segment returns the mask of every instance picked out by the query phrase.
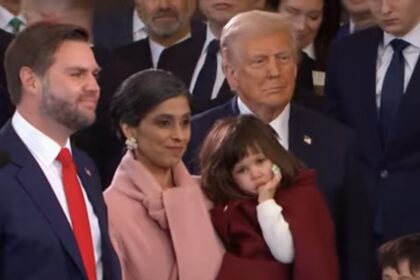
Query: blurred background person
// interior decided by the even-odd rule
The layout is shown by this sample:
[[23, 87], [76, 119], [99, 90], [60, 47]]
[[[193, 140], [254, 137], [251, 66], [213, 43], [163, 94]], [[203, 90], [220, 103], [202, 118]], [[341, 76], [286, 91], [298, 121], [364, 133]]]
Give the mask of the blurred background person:
[[336, 38], [339, 39], [343, 38], [358, 31], [371, 27], [375, 25], [375, 21], [369, 8], [368, 0], [343, 0], [343, 6], [345, 9], [345, 13], [342, 13], [347, 17], [343, 22], [342, 20], [342, 25], [337, 33]]

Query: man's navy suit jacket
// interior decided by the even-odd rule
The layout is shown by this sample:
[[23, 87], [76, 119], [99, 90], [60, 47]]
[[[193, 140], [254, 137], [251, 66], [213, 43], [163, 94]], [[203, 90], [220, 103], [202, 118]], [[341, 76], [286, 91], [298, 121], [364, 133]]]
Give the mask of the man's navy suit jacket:
[[[343, 279], [370, 279], [364, 277], [366, 262], [369, 258], [364, 246], [368, 241], [363, 239], [367, 229], [368, 217], [360, 215], [359, 210], [363, 211], [365, 203], [360, 199], [362, 196], [359, 189], [357, 164], [355, 164], [354, 143], [353, 134], [351, 130], [337, 122], [319, 113], [292, 103], [290, 112], [289, 129], [289, 150], [309, 168], [315, 169], [319, 188], [326, 200], [336, 226], [337, 236], [337, 243], [342, 271]], [[200, 174], [197, 156], [201, 144], [215, 122], [221, 118], [232, 117], [240, 114], [237, 104], [237, 97], [225, 104], [193, 117], [191, 131], [191, 138], [188, 148], [184, 157], [184, 161], [192, 174]], [[359, 201], [359, 207], [354, 209], [353, 200]]]
[[362, 157], [365, 175], [372, 213], [374, 219], [372, 227], [378, 239], [384, 241], [406, 234], [420, 231], [420, 205], [419, 201], [420, 193], [420, 124], [419, 120], [420, 96], [420, 63], [417, 62], [410, 81], [401, 101], [395, 122], [392, 128], [390, 139], [388, 143], [382, 143], [379, 124], [378, 112], [376, 104], [376, 71], [378, 47], [383, 39], [383, 32], [378, 28], [370, 28], [337, 41], [333, 48], [327, 74], [325, 91], [328, 101], [330, 115], [350, 126], [355, 130], [357, 141], [357, 148]]
[[[0, 279], [7, 280], [23, 279], [42, 280], [50, 279], [71, 280], [82, 280], [87, 279], [75, 239], [70, 225], [63, 211], [42, 170], [34, 158], [8, 122], [0, 132], [0, 148], [8, 153], [10, 162], [0, 169], [0, 257]], [[73, 147], [73, 155], [77, 168], [78, 175], [98, 219], [101, 234], [104, 280], [116, 280], [121, 279], [119, 263], [116, 255], [112, 247], [108, 232], [107, 212], [102, 196], [99, 179], [96, 169], [92, 161], [82, 152]]]

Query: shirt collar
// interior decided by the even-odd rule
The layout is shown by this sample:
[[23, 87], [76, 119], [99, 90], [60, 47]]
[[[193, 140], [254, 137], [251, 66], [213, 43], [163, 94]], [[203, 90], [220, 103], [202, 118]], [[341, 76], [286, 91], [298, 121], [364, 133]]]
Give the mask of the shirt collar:
[[314, 44], [313, 42], [309, 44], [309, 45], [302, 49], [302, 51], [306, 53], [309, 57], [315, 60], [316, 59], [315, 55], [315, 51]]
[[385, 32], [384, 33], [384, 37], [383, 41], [384, 47], [387, 47], [393, 39], [397, 38], [402, 39], [407, 42], [412, 46], [417, 47], [415, 48], [420, 49], [420, 21], [412, 30], [403, 36], [401, 37], [397, 37], [389, 33]]
[[215, 36], [211, 31], [209, 26], [207, 23], [206, 32], [206, 38], [203, 48], [202, 53], [207, 52], [208, 47], [210, 43], [214, 40], [218, 40]]
[[145, 29], [145, 25], [141, 19], [140, 18], [135, 8], [133, 11], [133, 31], [136, 32], [143, 31]]
[[[289, 129], [289, 125], [288, 127], [290, 115], [290, 103], [288, 103], [286, 107], [284, 109], [276, 118], [272, 120], [269, 124], [276, 132], [279, 136], [280, 142], [284, 147], [286, 149], [288, 149]], [[245, 114], [255, 115], [240, 98], [238, 95], [237, 101], [240, 114]]]
[[[16, 110], [12, 118], [12, 125], [17, 134], [21, 139], [33, 155], [45, 165], [50, 166], [54, 163], [62, 147], [49, 137], [36, 128], [31, 124]], [[70, 139], [67, 139], [65, 146], [67, 148], [71, 151]]]
[[[10, 20], [14, 18], [15, 17], [19, 18], [23, 23], [25, 25], [26, 25], [26, 21], [24, 17], [20, 14], [16, 16], [12, 14], [12, 13], [2, 6], [0, 4], [0, 28], [3, 29], [7, 30], [10, 28], [9, 24]], [[23, 28], [19, 29], [22, 30], [22, 29]]]

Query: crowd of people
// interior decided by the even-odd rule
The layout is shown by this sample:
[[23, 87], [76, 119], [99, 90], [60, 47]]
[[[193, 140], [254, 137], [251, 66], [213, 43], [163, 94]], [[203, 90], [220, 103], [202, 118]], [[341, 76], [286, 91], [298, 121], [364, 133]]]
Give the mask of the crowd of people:
[[420, 279], [420, 205], [417, 201], [420, 189], [420, 128], [416, 113], [420, 105], [420, 0], [287, 0], [140, 0], [113, 6], [113, 10], [98, 10], [92, 0], [0, 0], [0, 127], [0, 279], [209, 280], [283, 279], [288, 280], [335, 280]]

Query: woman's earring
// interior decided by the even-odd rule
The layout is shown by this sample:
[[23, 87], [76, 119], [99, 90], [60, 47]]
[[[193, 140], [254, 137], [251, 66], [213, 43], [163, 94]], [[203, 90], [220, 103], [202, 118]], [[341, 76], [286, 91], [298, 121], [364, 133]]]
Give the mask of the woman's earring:
[[276, 175], [280, 175], [281, 173], [280, 167], [276, 164], [273, 164], [271, 170], [272, 168], [272, 172]]
[[138, 148], [138, 144], [136, 139], [134, 137], [130, 137], [126, 139], [125, 143], [128, 150], [134, 150]]

